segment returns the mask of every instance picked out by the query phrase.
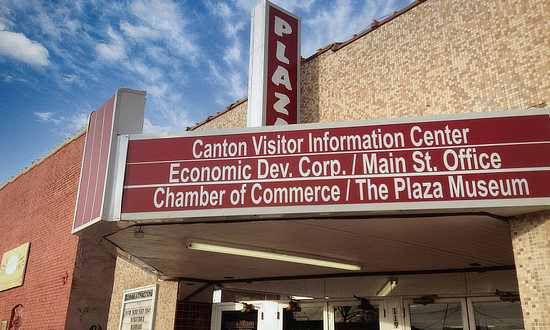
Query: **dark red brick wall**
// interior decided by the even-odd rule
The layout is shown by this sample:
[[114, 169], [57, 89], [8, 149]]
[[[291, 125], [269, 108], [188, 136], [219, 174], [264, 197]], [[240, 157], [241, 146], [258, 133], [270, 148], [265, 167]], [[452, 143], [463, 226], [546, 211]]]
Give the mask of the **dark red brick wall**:
[[23, 286], [10, 289], [0, 292], [0, 320], [8, 320], [13, 307], [21, 303], [24, 307], [22, 322], [22, 329], [64, 329], [79, 238], [71, 233], [85, 134], [81, 135], [49, 156], [31, 169], [3, 187], [0, 191], [0, 255], [26, 242], [31, 242], [26, 273]]

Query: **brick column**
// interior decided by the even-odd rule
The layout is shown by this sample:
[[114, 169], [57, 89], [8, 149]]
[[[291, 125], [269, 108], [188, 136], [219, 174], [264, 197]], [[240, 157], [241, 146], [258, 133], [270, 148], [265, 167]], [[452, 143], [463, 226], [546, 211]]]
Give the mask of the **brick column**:
[[510, 221], [513, 249], [523, 313], [525, 329], [550, 329], [550, 212], [524, 216]]
[[120, 315], [121, 311], [123, 294], [125, 290], [156, 284], [158, 287], [155, 311], [154, 329], [161, 330], [169, 330], [174, 329], [178, 292], [178, 281], [164, 281], [149, 273], [134, 264], [119, 256], [116, 261], [115, 275], [108, 319], [107, 330], [115, 330], [119, 329]]

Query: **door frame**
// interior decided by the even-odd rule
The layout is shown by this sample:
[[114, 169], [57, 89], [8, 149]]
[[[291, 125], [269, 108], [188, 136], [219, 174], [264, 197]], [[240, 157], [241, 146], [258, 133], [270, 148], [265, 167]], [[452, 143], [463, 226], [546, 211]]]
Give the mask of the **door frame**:
[[[335, 324], [334, 307], [341, 306], [360, 306], [360, 300], [343, 300], [341, 301], [329, 301], [327, 304], [327, 320], [326, 325], [327, 323], [328, 330], [335, 330]], [[379, 312], [379, 319], [378, 321], [381, 329], [382, 326], [382, 318], [381, 314], [383, 310], [384, 306], [384, 301], [383, 297], [378, 297], [380, 298], [367, 299], [371, 305], [376, 306]]]
[[[443, 298], [434, 298], [434, 304], [456, 303], [460, 304], [461, 310], [461, 315], [463, 327], [464, 330], [470, 329], [470, 317], [468, 312], [467, 299], [466, 297], [447, 297]], [[408, 330], [412, 329], [410, 310], [410, 305], [416, 304], [413, 302], [414, 298], [403, 298], [404, 324], [404, 328], [402, 329]]]
[[[222, 316], [223, 311], [240, 311], [243, 307], [243, 303], [231, 302], [225, 302], [223, 303], [216, 303], [212, 304], [211, 330], [217, 330], [221, 329], [222, 323], [221, 325]], [[257, 330], [263, 330], [262, 318], [264, 311], [264, 307], [265, 301], [246, 301], [246, 303], [251, 303], [258, 312], [257, 321]]]

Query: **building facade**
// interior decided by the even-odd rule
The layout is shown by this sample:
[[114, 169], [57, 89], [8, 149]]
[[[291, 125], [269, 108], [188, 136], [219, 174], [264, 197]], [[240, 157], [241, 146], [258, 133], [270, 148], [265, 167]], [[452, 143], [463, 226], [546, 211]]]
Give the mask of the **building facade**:
[[[548, 107], [549, 93], [548, 24], [543, 17], [550, 9], [544, 1], [507, 1], [503, 2], [439, 1], [418, 1], [381, 22], [373, 22], [370, 27], [345, 42], [330, 44], [302, 62], [301, 77], [301, 123], [310, 123], [406, 117]], [[498, 290], [519, 292], [522, 300], [523, 322], [526, 329], [542, 329], [549, 326], [546, 314], [550, 307], [547, 297], [548, 260], [549, 248], [548, 216], [545, 212], [506, 219], [505, 237], [509, 235], [509, 243], [495, 248], [508, 255], [509, 261], [513, 260], [514, 269], [485, 272], [473, 272], [449, 274], [409, 275], [410, 284], [422, 290], [400, 289], [403, 299], [439, 292], [439, 296], [455, 296], [468, 297], [467, 305], [481, 296], [493, 295]], [[328, 281], [341, 290], [336, 296], [343, 295], [352, 300], [362, 291], [365, 296], [376, 296], [375, 292], [364, 289], [370, 285], [379, 287], [380, 280], [346, 278], [345, 283], [354, 281], [350, 288], [335, 278], [322, 280], [314, 279], [259, 281], [254, 285], [227, 280], [220, 285], [227, 290], [271, 294], [295, 290], [296, 295], [307, 295], [315, 292], [317, 298], [322, 297]], [[193, 127], [193, 131], [246, 127], [247, 100], [243, 99]], [[202, 292], [193, 297], [191, 288], [196, 288], [198, 284], [182, 280], [179, 289], [192, 295], [180, 294], [179, 300], [210, 302], [210, 295]], [[119, 312], [116, 302], [111, 308], [112, 320], [119, 320]], [[121, 295], [123, 290], [130, 287], [114, 287], [113, 298]], [[183, 329], [194, 328], [185, 324], [178, 313], [178, 321]], [[450, 290], [453, 281], [462, 283]], [[537, 255], [537, 262], [532, 262], [533, 254]], [[132, 270], [137, 266], [125, 265]], [[281, 299], [288, 301], [288, 294]], [[496, 233], [486, 232], [490, 237]], [[466, 263], [465, 268], [473, 268]]]
[[[105, 329], [115, 266], [115, 254], [109, 254], [93, 243], [82, 240], [70, 233], [74, 214], [74, 206], [78, 185], [85, 134], [81, 132], [60, 145], [48, 155], [34, 163], [0, 188], [0, 222], [2, 229], [0, 250], [3, 254], [25, 243], [30, 243], [26, 265], [20, 264], [25, 270], [22, 285], [6, 289], [0, 292], [0, 319], [11, 327], [14, 326], [13, 310], [20, 305], [20, 324], [22, 329], [88, 329], [96, 325]], [[6, 269], [2, 268], [2, 275], [6, 276]]]
[[[23, 285], [0, 292], [0, 319], [9, 321], [16, 306], [23, 305], [22, 326], [29, 329], [48, 328], [87, 329], [96, 325], [109, 329], [120, 329], [136, 292], [154, 292], [153, 309], [147, 312], [155, 329], [394, 329], [453, 328], [474, 329], [505, 328], [550, 329], [550, 214], [546, 211], [508, 216], [477, 209], [473, 212], [429, 212], [302, 217], [215, 221], [128, 221], [114, 230], [70, 235], [85, 137], [82, 133], [0, 188], [0, 207], [3, 232], [0, 247], [3, 253], [30, 241], [26, 273]], [[547, 108], [550, 97], [550, 3], [543, 0], [469, 1], [419, 0], [341, 43], [332, 43], [301, 62], [301, 123], [327, 123], [487, 112]], [[276, 262], [251, 261], [243, 257], [215, 257], [187, 252], [180, 241], [186, 236], [340, 258], [366, 261], [368, 268], [356, 273], [328, 271]], [[242, 100], [189, 129], [191, 134], [246, 127], [247, 99]], [[389, 292], [380, 292], [389, 282]]]

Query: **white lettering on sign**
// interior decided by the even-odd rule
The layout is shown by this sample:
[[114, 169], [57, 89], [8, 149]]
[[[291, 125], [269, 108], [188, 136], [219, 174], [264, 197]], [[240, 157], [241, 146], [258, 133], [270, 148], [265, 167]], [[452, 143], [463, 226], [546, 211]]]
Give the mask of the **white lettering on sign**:
[[[291, 25], [284, 19], [276, 15], [274, 16], [274, 33], [278, 38], [275, 44], [275, 57], [274, 59], [276, 67], [270, 79], [274, 86], [284, 86], [287, 92], [293, 91], [294, 83], [297, 87], [298, 82], [294, 76], [290, 77], [291, 63], [290, 58], [286, 55], [287, 47], [287, 43], [296, 41], [296, 37]], [[290, 113], [286, 107], [294, 100], [294, 107], [297, 107], [297, 100], [290, 96], [285, 92], [280, 89], [274, 90], [268, 86], [268, 93], [273, 93], [273, 98], [268, 98], [268, 100], [272, 100], [268, 107], [272, 107], [276, 119], [273, 125], [284, 125], [288, 124], [287, 117]], [[290, 55], [296, 57], [296, 53]], [[267, 67], [271, 67], [270, 63]]]
[[265, 188], [259, 183], [257, 183], [252, 186], [251, 193], [251, 199], [254, 204], [277, 204], [300, 203], [325, 202], [336, 202], [340, 200], [340, 188], [336, 185], [331, 186], [325, 185], [315, 185], [303, 187], [289, 187]]
[[448, 170], [462, 170], [493, 169], [497, 169], [501, 167], [501, 158], [499, 154], [495, 152], [490, 154], [484, 153], [477, 154], [476, 149], [474, 148], [462, 148], [457, 151], [452, 149], [446, 150], [443, 157], [445, 166]]
[[289, 111], [284, 107], [290, 103], [290, 100], [288, 96], [284, 94], [275, 92], [275, 95], [278, 99], [274, 106], [275, 111], [283, 114], [288, 115]]
[[359, 192], [359, 196], [361, 200], [388, 200], [388, 186], [385, 184], [380, 184], [378, 185], [371, 182], [371, 179], [356, 179], [355, 182], [358, 186]]
[[182, 166], [181, 163], [171, 163], [169, 173], [169, 183], [203, 182], [231, 181], [238, 180], [246, 180], [250, 179], [252, 175], [251, 173], [252, 167], [249, 165], [243, 165], [241, 160], [239, 160], [236, 165], [211, 166], [191, 167]]
[[218, 158], [225, 157], [246, 156], [247, 154], [246, 143], [242, 142], [237, 143], [233, 142], [229, 142], [229, 144], [225, 138], [221, 143], [204, 144], [201, 139], [197, 139], [193, 145], [193, 156], [196, 158]]
[[276, 56], [277, 60], [278, 60], [283, 63], [288, 64], [289, 64], [289, 60], [285, 55], [286, 46], [281, 42], [279, 41], [277, 41]]
[[312, 177], [327, 176], [335, 176], [341, 174], [341, 165], [339, 161], [334, 159], [321, 161], [311, 161], [309, 157], [305, 156], [300, 158], [299, 163], [299, 171], [301, 176], [305, 177], [314, 176]]
[[363, 169], [364, 173], [368, 173], [375, 174], [380, 173], [384, 174], [391, 173], [406, 173], [406, 162], [404, 157], [394, 157], [393, 153], [389, 152], [387, 157], [378, 157], [377, 153], [367, 154], [363, 154]]
[[418, 126], [414, 126], [410, 131], [410, 136], [412, 144], [417, 147], [424, 146], [435, 146], [452, 145], [467, 144], [468, 142], [467, 135], [469, 131], [469, 128], [455, 129], [450, 129], [447, 124], [444, 129], [436, 130], [428, 130], [424, 131]]
[[225, 190], [218, 190], [208, 191], [202, 185], [199, 188], [191, 191], [181, 192], [174, 192], [168, 187], [166, 188], [160, 187], [155, 190], [153, 200], [156, 208], [161, 208], [165, 207], [170, 208], [198, 207], [215, 206], [223, 205], [223, 199], [226, 192]]
[[289, 23], [287, 22], [283, 19], [277, 16], [275, 16], [275, 23], [274, 30], [275, 34], [281, 37], [285, 34], [290, 34], [292, 33], [292, 29]]
[[252, 139], [255, 153], [258, 155], [266, 155], [289, 154], [302, 153], [302, 147], [304, 143], [304, 138], [292, 139], [294, 138], [288, 138], [284, 135], [277, 135], [275, 139], [273, 138], [269, 138], [264, 135], [259, 137], [255, 136], [252, 136]]
[[498, 197], [521, 196], [529, 196], [529, 185], [526, 179], [522, 178], [518, 178], [499, 180], [466, 180], [461, 176], [454, 177], [450, 176], [448, 178], [450, 189], [450, 193], [451, 197]]
[[[281, 66], [278, 66], [273, 75], [271, 79], [271, 80], [274, 84], [278, 86], [282, 84], [283, 85], [285, 86], [287, 90], [291, 91], [292, 89], [288, 70]], [[278, 96], [279, 100], [282, 98]]]
[[[232, 213], [237, 208], [304, 206], [315, 206], [384, 203], [446, 202], [480, 200], [537, 199], [550, 197], [550, 158], [546, 157], [550, 148], [550, 131], [545, 114], [541, 123], [531, 120], [529, 116], [508, 118], [501, 130], [492, 129], [497, 136], [486, 137], [487, 124], [471, 121], [447, 121], [412, 124], [401, 123], [394, 125], [346, 127], [257, 132], [253, 133], [178, 137], [186, 147], [171, 161], [163, 159], [132, 159], [137, 152], [129, 152], [124, 202], [141, 200], [130, 207], [123, 205], [124, 212], [146, 209], [151, 211], [200, 210], [232, 208]], [[511, 128], [521, 125], [533, 128], [527, 133], [534, 135], [524, 139], [510, 134]], [[142, 194], [139, 199], [132, 197], [134, 193]], [[150, 145], [147, 150], [156, 149]]]
[[400, 199], [404, 195], [409, 199], [416, 200], [420, 200], [439, 199], [444, 197], [441, 182], [425, 182], [417, 181], [411, 178], [394, 178], [394, 184], [395, 198]]
[[[175, 187], [158, 187], [153, 193], [153, 205], [159, 209], [217, 207], [227, 205], [280, 205], [299, 203], [337, 202], [341, 200], [344, 185], [307, 183], [303, 185], [294, 184], [312, 178], [323, 178], [329, 180], [352, 175], [353, 183], [348, 179], [345, 185], [346, 201], [350, 201], [350, 190], [361, 201], [385, 201], [391, 198], [395, 200], [423, 201], [462, 198], [513, 197], [530, 195], [529, 183], [525, 178], [485, 179], [471, 180], [461, 175], [432, 180], [410, 175], [410, 173], [445, 173], [451, 171], [488, 171], [503, 168], [503, 158], [498, 151], [482, 152], [480, 147], [467, 147], [470, 127], [451, 128], [447, 124], [441, 129], [425, 129], [414, 124], [406, 135], [402, 132], [386, 132], [379, 127], [362, 134], [349, 134], [335, 135], [330, 131], [307, 133], [307, 137], [290, 137], [284, 134], [268, 135], [253, 135], [249, 141], [230, 141], [226, 138], [218, 142], [207, 142], [199, 137], [193, 143], [192, 157], [199, 159], [237, 159], [227, 164], [215, 163], [192, 165], [181, 162], [169, 163], [168, 183], [176, 185], [185, 184], [197, 184], [184, 191], [178, 191]], [[216, 182], [223, 183], [252, 182], [250, 191], [245, 183], [233, 189], [209, 189], [209, 185]], [[291, 180], [283, 187], [271, 187], [255, 181]], [[262, 156], [295, 155], [286, 162]], [[390, 181], [382, 182], [368, 175], [390, 175]], [[409, 144], [421, 148], [435, 148], [430, 150], [414, 150], [407, 152]], [[320, 159], [313, 156], [320, 153], [328, 155]], [[344, 160], [350, 156], [354, 157], [352, 162]], [[284, 21], [280, 28], [285, 32]]]
[[326, 131], [320, 136], [314, 136], [310, 133], [308, 136], [309, 152], [343, 151], [350, 150], [359, 150], [364, 149], [368, 150], [375, 149], [380, 149], [405, 148], [405, 136], [402, 132], [388, 133], [382, 131], [382, 129], [373, 129], [368, 134], [356, 135], [342, 135], [338, 136], [332, 135], [330, 131]]

